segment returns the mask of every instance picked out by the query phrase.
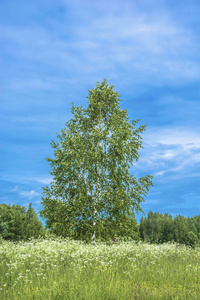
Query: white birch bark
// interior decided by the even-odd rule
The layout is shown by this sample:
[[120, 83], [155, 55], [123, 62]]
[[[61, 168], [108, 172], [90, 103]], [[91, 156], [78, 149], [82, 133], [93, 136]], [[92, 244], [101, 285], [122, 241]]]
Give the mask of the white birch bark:
[[[94, 208], [93, 214], [94, 213], [93, 230], [92, 242], [95, 246], [96, 242], [96, 231], [95, 229], [97, 221], [97, 205], [99, 201], [99, 186], [100, 182], [99, 165], [97, 160], [97, 179], [95, 191]], [[99, 131], [101, 127], [101, 110], [100, 108], [100, 112], [99, 127]], [[97, 156], [98, 154], [99, 142], [97, 145]]]

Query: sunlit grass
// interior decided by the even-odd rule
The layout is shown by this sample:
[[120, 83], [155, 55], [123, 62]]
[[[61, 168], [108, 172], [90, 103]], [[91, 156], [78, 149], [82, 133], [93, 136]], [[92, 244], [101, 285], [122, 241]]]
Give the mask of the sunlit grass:
[[1, 263], [0, 272], [1, 276], [0, 281], [0, 299], [85, 299], [179, 299], [200, 299], [200, 249], [192, 249], [174, 244], [152, 245], [142, 243], [136, 244], [132, 242], [128, 243], [115, 244], [110, 246], [102, 243], [95, 246], [75, 241], [61, 239], [49, 240], [32, 240], [28, 242], [24, 242], [16, 243], [3, 241], [0, 247], [0, 255]]

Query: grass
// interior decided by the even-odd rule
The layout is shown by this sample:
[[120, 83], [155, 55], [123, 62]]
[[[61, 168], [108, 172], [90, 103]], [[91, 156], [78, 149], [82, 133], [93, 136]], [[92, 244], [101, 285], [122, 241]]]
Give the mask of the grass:
[[152, 245], [141, 243], [136, 244], [132, 242], [127, 243], [115, 244], [111, 246], [101, 243], [95, 246], [65, 239], [49, 239], [47, 240], [31, 240], [28, 242], [22, 242], [16, 243], [4, 241], [0, 244], [0, 299], [18, 299], [22, 300], [37, 299], [70, 299], [101, 300], [108, 299], [112, 300], [116, 299], [178, 299], [182, 300], [187, 299], [200, 299], [200, 248], [194, 249], [174, 244]]

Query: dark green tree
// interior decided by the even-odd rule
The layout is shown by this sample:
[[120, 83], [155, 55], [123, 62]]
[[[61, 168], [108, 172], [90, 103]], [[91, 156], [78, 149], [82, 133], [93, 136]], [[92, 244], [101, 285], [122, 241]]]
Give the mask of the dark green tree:
[[32, 205], [30, 202], [29, 206], [28, 211], [27, 209], [24, 225], [24, 237], [22, 237], [26, 240], [32, 237], [35, 238], [42, 237], [44, 236], [46, 231], [43, 226], [41, 222], [38, 219], [38, 217], [35, 211], [32, 207]]
[[8, 237], [9, 233], [9, 226], [7, 221], [6, 223], [0, 215], [0, 237], [6, 239], [4, 238]]
[[0, 211], [1, 223], [4, 226], [0, 228], [2, 237], [5, 239], [17, 241], [23, 239], [24, 233], [24, 222], [26, 214], [26, 210], [23, 206], [16, 205], [10, 206], [12, 205], [1, 204], [0, 207]]
[[142, 217], [140, 223], [140, 227], [139, 229], [142, 240], [153, 243], [162, 243], [170, 241], [172, 241], [173, 237], [174, 230], [173, 223], [173, 218], [170, 214], [153, 213], [151, 210], [146, 218]]
[[139, 231], [141, 239], [144, 241], [145, 241], [145, 227], [146, 223], [145, 225], [146, 221], [146, 218], [144, 217], [142, 217], [140, 221], [139, 227]]
[[172, 215], [168, 214], [162, 214], [160, 215], [161, 221], [160, 220], [161, 226], [161, 231], [159, 239], [159, 242], [162, 243], [168, 242], [173, 240], [173, 229], [174, 231], [173, 223], [173, 219]]
[[194, 234], [194, 232], [190, 231], [187, 233], [187, 239], [185, 244], [193, 248], [195, 248], [195, 247], [198, 243], [198, 239], [197, 235]]
[[193, 218], [188, 217], [187, 219], [188, 229], [188, 230], [192, 232], [197, 236], [198, 236], [198, 228], [197, 230], [195, 219]]
[[197, 230], [197, 236], [200, 244], [200, 215], [197, 215], [193, 217], [193, 219], [195, 226]]
[[140, 232], [141, 236], [144, 240], [145, 241], [153, 243], [157, 243], [160, 241], [162, 226], [161, 228], [162, 222], [162, 216], [158, 213], [153, 213], [151, 210], [148, 214], [147, 218], [142, 218], [140, 224]]
[[41, 223], [38, 219], [37, 215], [31, 205], [30, 203], [27, 212], [25, 207], [17, 205], [12, 205], [0, 204], [0, 234], [3, 239], [17, 241], [22, 240], [26, 240], [31, 237], [37, 238], [44, 235], [46, 231]]
[[178, 243], [183, 244], [187, 244], [187, 239], [189, 231], [188, 224], [188, 219], [183, 216], [179, 215], [174, 218], [174, 240]]
[[174, 241], [178, 243], [183, 244], [194, 247], [200, 242], [199, 236], [200, 224], [200, 216], [195, 216], [192, 218], [186, 218], [180, 215], [174, 218], [169, 214], [164, 214], [154, 213], [150, 211], [148, 214], [148, 217], [142, 217], [140, 221], [139, 229], [140, 235], [142, 240], [153, 243], [163, 243], [171, 241]]
[[127, 110], [121, 110], [119, 104], [121, 100], [117, 92], [113, 91], [113, 86], [108, 86], [106, 79], [101, 83], [97, 83], [97, 86], [89, 92], [88, 105], [86, 109], [72, 106], [73, 119], [66, 123], [66, 127], [57, 136], [59, 141], [51, 143], [54, 149], [54, 158], [46, 158], [51, 164], [53, 179], [49, 187], [45, 187], [43, 191], [42, 204], [44, 208], [41, 212], [41, 216], [46, 219], [47, 228], [51, 229], [56, 233], [79, 239], [92, 239], [94, 243], [96, 238], [103, 236], [108, 224], [112, 224], [112, 228], [115, 228], [116, 232], [120, 232], [120, 227], [125, 226], [124, 222], [134, 217], [134, 211], [141, 211], [140, 205], [152, 184], [152, 176], [148, 175], [142, 177], [137, 180], [134, 176], [130, 174], [129, 170], [134, 160], [138, 161], [139, 157], [139, 150], [142, 146], [142, 140], [141, 135], [147, 126], [144, 125], [137, 127], [139, 120], [136, 120], [129, 123]]

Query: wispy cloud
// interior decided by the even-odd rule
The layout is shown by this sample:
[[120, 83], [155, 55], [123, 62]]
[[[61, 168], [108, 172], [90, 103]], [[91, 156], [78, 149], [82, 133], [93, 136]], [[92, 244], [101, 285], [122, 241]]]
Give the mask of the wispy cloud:
[[15, 186], [11, 191], [17, 193], [22, 197], [30, 199], [32, 199], [41, 195], [41, 194], [35, 191], [36, 190], [25, 191], [20, 189], [19, 186]]
[[199, 135], [196, 131], [191, 131], [191, 132], [184, 128], [176, 128], [172, 127], [174, 128], [161, 130], [159, 129], [150, 129], [151, 133], [146, 133], [144, 139], [145, 141], [143, 150], [141, 150], [141, 155], [140, 160], [134, 167], [144, 171], [146, 168], [155, 176], [162, 176], [166, 175], [164, 179], [165, 181], [169, 181], [173, 179], [182, 179], [192, 177], [198, 177], [200, 174], [198, 167], [200, 160], [200, 140]]
[[[87, 74], [89, 75], [96, 70], [103, 73], [107, 70], [110, 76], [114, 76], [116, 72], [116, 68], [123, 66], [124, 72], [129, 75], [135, 73], [134, 81], [143, 81], [145, 77], [149, 81], [158, 77], [164, 81], [181, 80], [198, 78], [199, 74], [199, 68], [193, 57], [198, 51], [196, 44], [196, 37], [190, 28], [180, 25], [172, 16], [170, 11], [161, 7], [159, 11], [154, 7], [148, 6], [148, 12], [143, 9], [143, 5], [136, 4], [129, 2], [125, 3], [117, 2], [114, 7], [106, 4], [107, 8], [90, 1], [80, 5], [82, 9], [77, 11], [76, 5], [69, 2], [63, 4], [63, 15], [62, 24], [52, 19], [46, 19], [48, 26], [42, 24], [22, 26], [3, 25], [2, 30], [2, 39], [5, 44], [10, 45], [7, 49], [8, 53], [16, 57], [19, 61], [38, 64], [40, 63], [46, 69], [48, 64], [48, 69], [53, 71], [54, 67], [66, 72], [70, 72], [70, 78], [77, 76], [77, 70], [80, 75]], [[26, 78], [24, 84], [30, 88], [34, 88], [34, 85], [39, 88], [48, 88], [52, 89], [54, 82], [33, 78]], [[75, 22], [69, 15], [70, 12], [78, 17], [80, 22]], [[24, 81], [12, 83], [13, 87], [23, 87], [23, 82]]]
[[175, 145], [180, 144], [187, 148], [196, 147], [200, 147], [200, 138], [199, 133], [197, 128], [193, 128], [193, 130], [189, 130], [191, 129], [187, 127], [174, 127], [166, 128], [168, 127], [163, 128], [159, 128], [159, 127], [155, 128], [151, 127], [144, 134], [144, 138], [146, 143], [150, 144], [159, 143], [167, 145]]
[[37, 177], [29, 178], [30, 181], [34, 181], [39, 183], [47, 185], [51, 183], [49, 182], [52, 182], [52, 177], [50, 176], [46, 177]]

